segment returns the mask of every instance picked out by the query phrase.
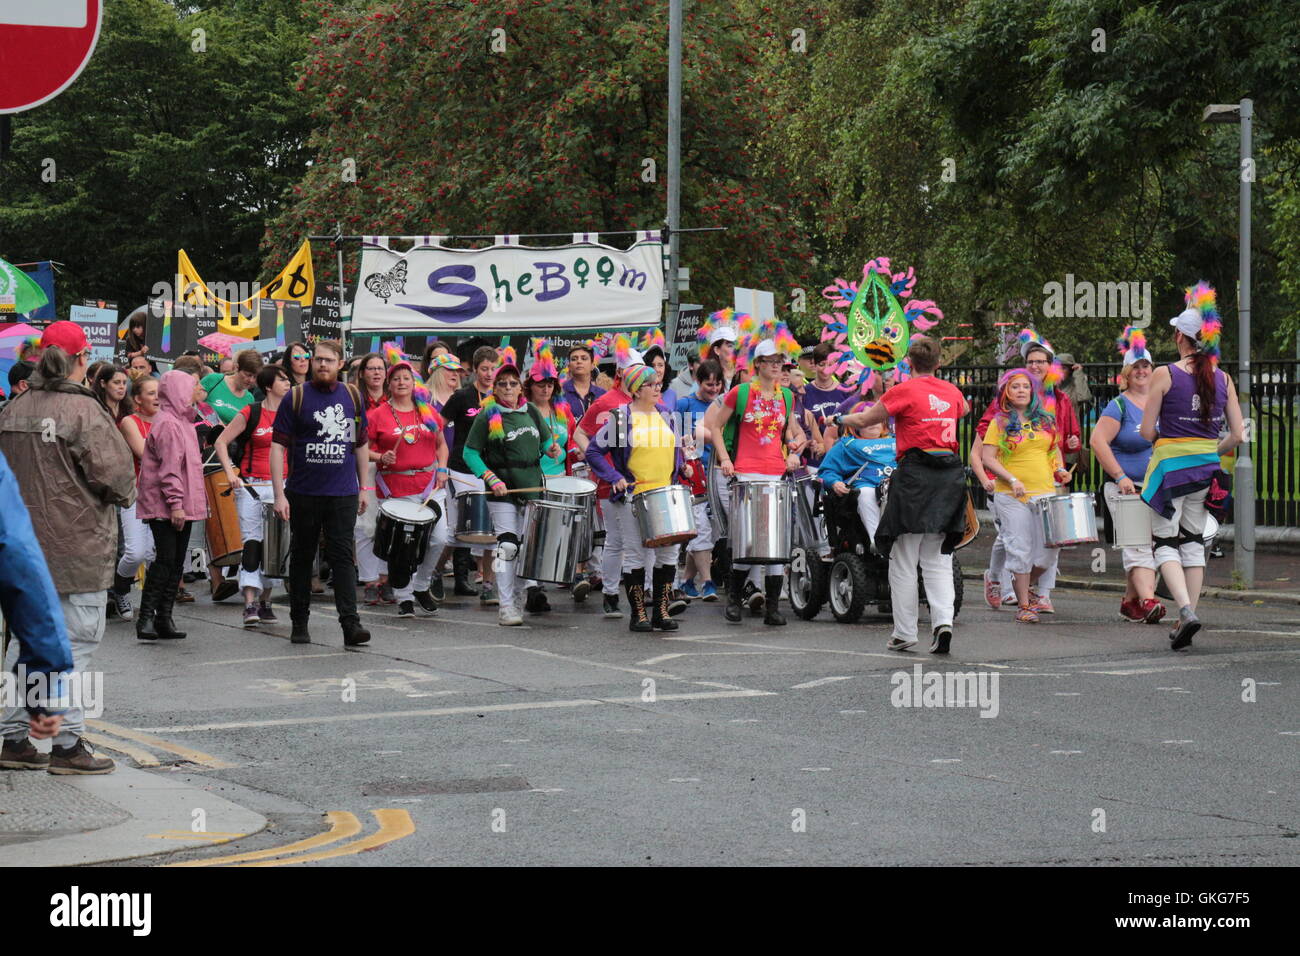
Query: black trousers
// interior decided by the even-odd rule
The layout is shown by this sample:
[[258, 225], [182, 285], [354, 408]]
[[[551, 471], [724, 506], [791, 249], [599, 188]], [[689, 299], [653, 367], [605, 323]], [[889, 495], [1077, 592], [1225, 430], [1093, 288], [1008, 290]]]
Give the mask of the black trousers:
[[312, 566], [317, 545], [323, 530], [326, 555], [330, 564], [336, 609], [341, 627], [346, 631], [360, 626], [356, 603], [356, 570], [354, 558], [354, 532], [357, 515], [358, 496], [314, 496], [285, 491], [290, 507], [290, 523], [291, 545], [289, 589], [292, 624], [306, 624], [310, 615]]
[[156, 555], [147, 572], [143, 590], [155, 595], [157, 615], [164, 617], [170, 616], [176, 598], [187, 556], [192, 523], [187, 521], [180, 530], [175, 529], [169, 520], [154, 519], [147, 522], [154, 539]]

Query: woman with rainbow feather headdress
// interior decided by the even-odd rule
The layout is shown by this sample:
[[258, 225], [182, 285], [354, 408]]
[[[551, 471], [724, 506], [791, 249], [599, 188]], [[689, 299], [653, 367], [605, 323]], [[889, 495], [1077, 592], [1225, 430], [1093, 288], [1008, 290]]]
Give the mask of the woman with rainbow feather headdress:
[[[438, 610], [439, 603], [431, 591], [434, 568], [448, 539], [446, 484], [449, 478], [447, 445], [444, 434], [446, 422], [434, 408], [431, 392], [419, 379], [414, 368], [394, 342], [383, 344], [382, 355], [386, 363], [384, 399], [367, 414], [368, 457], [375, 466], [376, 500], [400, 499], [422, 504], [427, 500], [437, 516], [424, 557], [418, 568], [390, 568], [373, 556], [373, 542], [358, 542], [358, 564], [374, 565], [380, 574], [388, 574], [400, 617], [415, 617], [415, 602], [428, 613]], [[370, 555], [362, 555], [368, 547]]]
[[999, 382], [995, 402], [997, 409], [982, 443], [982, 464], [995, 477], [993, 505], [1005, 547], [1007, 568], [1011, 571], [1019, 608], [1016, 619], [1021, 623], [1038, 623], [1038, 610], [1030, 596], [1030, 590], [1054, 563], [1056, 549], [1047, 547], [1042, 522], [1034, 505], [1037, 500], [1055, 494], [1055, 484], [1068, 482], [1069, 476], [1064, 470], [1056, 419], [1046, 405], [1042, 384], [1026, 369], [1014, 369], [1004, 373]]
[[[1129, 326], [1117, 341], [1123, 362], [1120, 376], [1121, 394], [1104, 408], [1090, 437], [1090, 447], [1108, 478], [1104, 486], [1103, 495], [1114, 518], [1121, 496], [1135, 496], [1140, 492], [1152, 451], [1152, 443], [1141, 436], [1139, 429], [1147, 401], [1154, 368], [1143, 330]], [[1120, 605], [1120, 616], [1127, 621], [1156, 624], [1165, 616], [1167, 608], [1155, 597], [1156, 564], [1152, 545], [1122, 549], [1123, 565], [1126, 575], [1126, 590]]]
[[[573, 436], [576, 429], [576, 422], [568, 404], [557, 397], [559, 378], [552, 348], [546, 339], [533, 339], [531, 346], [532, 362], [523, 380], [524, 400], [537, 410], [549, 427], [554, 440], [565, 452], [564, 457], [556, 458], [544, 453], [539, 460], [542, 476], [564, 476], [570, 474], [572, 462], [578, 454]], [[527, 595], [524, 609], [532, 613], [546, 612], [552, 610], [541, 584], [531, 582], [526, 585]], [[585, 577], [576, 581], [573, 588], [574, 600], [581, 603], [590, 589], [590, 582]]]
[[1152, 523], [1156, 561], [1180, 613], [1170, 634], [1171, 650], [1185, 649], [1201, 626], [1195, 611], [1204, 575], [1205, 555], [1203, 536], [1206, 523], [1206, 499], [1212, 480], [1220, 468], [1220, 457], [1234, 450], [1243, 440], [1243, 417], [1231, 378], [1218, 367], [1221, 327], [1213, 288], [1203, 280], [1186, 291], [1186, 309], [1170, 320], [1180, 360], [1154, 372], [1139, 434], [1154, 444], [1141, 495], [1155, 512]]
[[488, 506], [497, 539], [497, 560], [495, 564], [499, 597], [498, 623], [502, 626], [522, 625], [522, 614], [516, 584], [516, 562], [526, 502], [539, 496], [533, 489], [542, 485], [540, 461], [543, 454], [560, 459], [565, 453], [554, 441], [548, 425], [535, 408], [524, 402], [520, 372], [512, 360], [496, 368], [491, 396], [483, 402], [466, 439], [463, 457], [472, 474], [483, 481], [491, 496]]

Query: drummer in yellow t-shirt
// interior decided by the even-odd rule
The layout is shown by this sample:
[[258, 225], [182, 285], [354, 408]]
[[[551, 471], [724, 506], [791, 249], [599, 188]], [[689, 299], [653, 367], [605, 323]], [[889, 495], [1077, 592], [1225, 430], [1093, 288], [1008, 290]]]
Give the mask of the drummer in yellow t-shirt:
[[[642, 494], [673, 483], [674, 476], [693, 466], [685, 461], [665, 408], [659, 404], [661, 389], [654, 368], [635, 364], [623, 372], [623, 386], [632, 396], [631, 404], [615, 410], [595, 438], [589, 442], [585, 456], [594, 473], [612, 486], [611, 501], [617, 501], [625, 496]], [[624, 524], [622, 575], [631, 608], [630, 631], [677, 630], [678, 624], [668, 614], [669, 595], [676, 570], [677, 545], [649, 549], [633, 544], [643, 539], [632, 507], [614, 508], [613, 512]], [[653, 602], [649, 618], [644, 583], [646, 560], [652, 561]]]
[[1031, 589], [1053, 561], [1052, 549], [1047, 548], [1042, 522], [1033, 501], [1055, 494], [1055, 485], [1068, 483], [1071, 475], [1064, 470], [1055, 418], [1045, 406], [1041, 386], [1022, 368], [1003, 374], [995, 401], [998, 410], [986, 433], [982, 453], [984, 468], [995, 476], [993, 505], [1007, 552], [1007, 569], [1011, 572], [1018, 601], [1017, 622], [1037, 623], [1039, 610], [1031, 599]]

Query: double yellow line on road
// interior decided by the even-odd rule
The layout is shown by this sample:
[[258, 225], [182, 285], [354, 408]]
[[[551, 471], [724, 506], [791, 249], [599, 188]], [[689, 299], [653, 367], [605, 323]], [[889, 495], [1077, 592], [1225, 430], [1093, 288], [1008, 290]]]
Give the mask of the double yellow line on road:
[[315, 836], [279, 847], [166, 865], [172, 867], [240, 866], [282, 866], [317, 861], [355, 854], [380, 847], [412, 835], [416, 829], [408, 811], [399, 809], [371, 810], [379, 828], [369, 836], [336, 846], [331, 846], [361, 833], [362, 823], [353, 813], [345, 811], [331, 811], [325, 815], [331, 829]]
[[151, 735], [100, 720], [86, 720], [87, 725], [102, 733], [86, 733], [86, 738], [99, 747], [123, 754], [133, 759], [141, 767], [160, 767], [158, 759], [147, 750], [111, 738], [120, 738], [177, 756], [204, 769], [230, 769], [237, 765], [197, 750]]

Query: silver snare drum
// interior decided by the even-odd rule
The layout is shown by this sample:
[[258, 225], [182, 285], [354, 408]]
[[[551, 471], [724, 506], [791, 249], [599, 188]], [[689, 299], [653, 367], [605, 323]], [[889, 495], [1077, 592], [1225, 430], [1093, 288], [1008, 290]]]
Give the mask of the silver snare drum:
[[669, 485], [632, 496], [631, 506], [639, 527], [644, 547], [653, 548], [680, 544], [691, 540], [697, 535], [693, 511], [693, 497], [688, 487], [677, 485]]
[[1085, 492], [1045, 497], [1034, 503], [1039, 510], [1044, 530], [1047, 548], [1062, 548], [1098, 541], [1097, 528], [1092, 495]]
[[544, 489], [542, 499], [581, 508], [587, 517], [583, 539], [580, 543], [578, 561], [583, 562], [591, 558], [594, 543], [593, 539], [596, 515], [597, 484], [583, 477], [562, 475], [543, 476]]
[[1149, 548], [1153, 546], [1152, 518], [1154, 513], [1148, 504], [1142, 499], [1140, 494], [1126, 495], [1119, 494], [1117, 485], [1112, 482], [1106, 482], [1104, 495], [1113, 517], [1114, 541], [1112, 547], [1116, 549], [1129, 548]]
[[730, 494], [730, 542], [732, 562], [744, 564], [767, 564], [788, 563], [791, 559], [792, 485], [780, 477], [762, 480], [737, 480], [732, 484]]
[[525, 509], [517, 575], [525, 579], [558, 584], [572, 584], [575, 579], [579, 552], [584, 537], [588, 537], [588, 517], [582, 508], [567, 504], [536, 499], [528, 502]]

